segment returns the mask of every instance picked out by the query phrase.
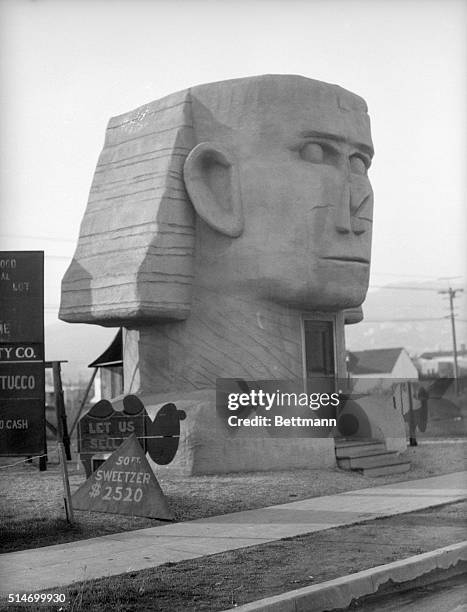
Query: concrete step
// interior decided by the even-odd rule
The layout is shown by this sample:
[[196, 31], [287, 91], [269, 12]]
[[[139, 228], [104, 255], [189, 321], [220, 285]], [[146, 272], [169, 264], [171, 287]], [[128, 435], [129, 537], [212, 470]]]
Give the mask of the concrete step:
[[335, 441], [335, 452], [337, 458], [344, 457], [356, 457], [367, 453], [372, 454], [376, 454], [382, 452], [386, 452], [386, 447], [384, 442], [372, 440], [360, 441]]
[[377, 455], [383, 455], [388, 453], [387, 449], [383, 445], [382, 449], [379, 445], [378, 447], [374, 447], [363, 450], [359, 450], [357, 451], [352, 449], [348, 452], [344, 452], [340, 449], [338, 456], [336, 452], [337, 459], [344, 459], [356, 457], [361, 457]]
[[392, 455], [385, 449], [380, 449], [376, 450], [369, 450], [361, 451], [357, 453], [349, 454], [344, 454], [336, 456], [338, 466], [344, 469], [351, 469], [360, 467], [358, 464], [358, 460], [360, 459], [376, 457], [387, 457]]
[[340, 447], [350, 447], [362, 445], [371, 445], [384, 444], [384, 441], [379, 440], [372, 438], [334, 438], [335, 446]]
[[407, 472], [410, 468], [411, 464], [400, 457], [397, 452], [387, 450], [384, 442], [372, 439], [353, 439], [337, 438], [335, 441], [335, 450], [338, 468], [357, 471], [368, 477], [374, 477], [402, 473]]
[[381, 452], [377, 454], [366, 455], [354, 457], [337, 458], [337, 466], [343, 469], [358, 470], [369, 468], [394, 465], [401, 462], [400, 456], [395, 452]]
[[399, 463], [391, 465], [368, 468], [363, 469], [362, 472], [363, 475], [369, 477], [376, 477], [403, 473], [409, 471], [411, 466], [410, 462], [406, 461], [402, 461]]

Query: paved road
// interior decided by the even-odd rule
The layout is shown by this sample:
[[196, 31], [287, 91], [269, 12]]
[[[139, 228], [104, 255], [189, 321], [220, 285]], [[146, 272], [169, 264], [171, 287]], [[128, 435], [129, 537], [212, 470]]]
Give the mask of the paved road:
[[465, 574], [446, 581], [394, 595], [360, 607], [352, 608], [356, 612], [462, 612], [467, 612], [467, 582]]

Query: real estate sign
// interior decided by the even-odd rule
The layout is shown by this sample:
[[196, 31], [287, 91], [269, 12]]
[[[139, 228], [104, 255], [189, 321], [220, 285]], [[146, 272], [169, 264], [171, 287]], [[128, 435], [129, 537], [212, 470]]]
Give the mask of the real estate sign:
[[0, 251], [0, 456], [15, 456], [40, 454], [46, 451], [45, 424], [44, 343], [44, 253], [40, 251]]
[[72, 496], [74, 509], [148, 517], [170, 520], [174, 518], [172, 514], [159, 484], [146, 458], [145, 453], [134, 432], [113, 453], [81, 486]]

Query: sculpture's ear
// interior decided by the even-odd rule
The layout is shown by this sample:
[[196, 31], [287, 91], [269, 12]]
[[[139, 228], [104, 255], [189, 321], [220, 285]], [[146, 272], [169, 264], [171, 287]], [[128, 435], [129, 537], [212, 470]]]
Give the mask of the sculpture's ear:
[[224, 146], [214, 143], [203, 142], [197, 145], [189, 154], [184, 165], [184, 175], [185, 185], [196, 212], [211, 228], [225, 235], [232, 237], [237, 237], [241, 235], [244, 225], [241, 196], [237, 165], [234, 155]]

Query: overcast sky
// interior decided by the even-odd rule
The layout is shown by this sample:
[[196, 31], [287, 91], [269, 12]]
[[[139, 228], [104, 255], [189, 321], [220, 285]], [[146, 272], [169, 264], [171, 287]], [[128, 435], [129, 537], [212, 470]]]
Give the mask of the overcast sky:
[[[372, 285], [376, 286], [399, 279], [436, 281], [440, 277], [466, 276], [467, 120], [467, 2], [463, 0], [253, 0], [79, 0], [0, 0], [1, 92], [0, 138], [1, 200], [0, 249], [40, 249], [46, 251], [46, 298], [48, 321], [57, 315], [60, 279], [72, 255], [95, 166], [109, 118], [167, 94], [200, 83], [266, 73], [291, 73], [339, 84], [367, 99], [376, 153], [370, 174], [375, 194], [375, 209], [372, 263]], [[451, 281], [458, 285], [465, 281], [460, 278]]]

